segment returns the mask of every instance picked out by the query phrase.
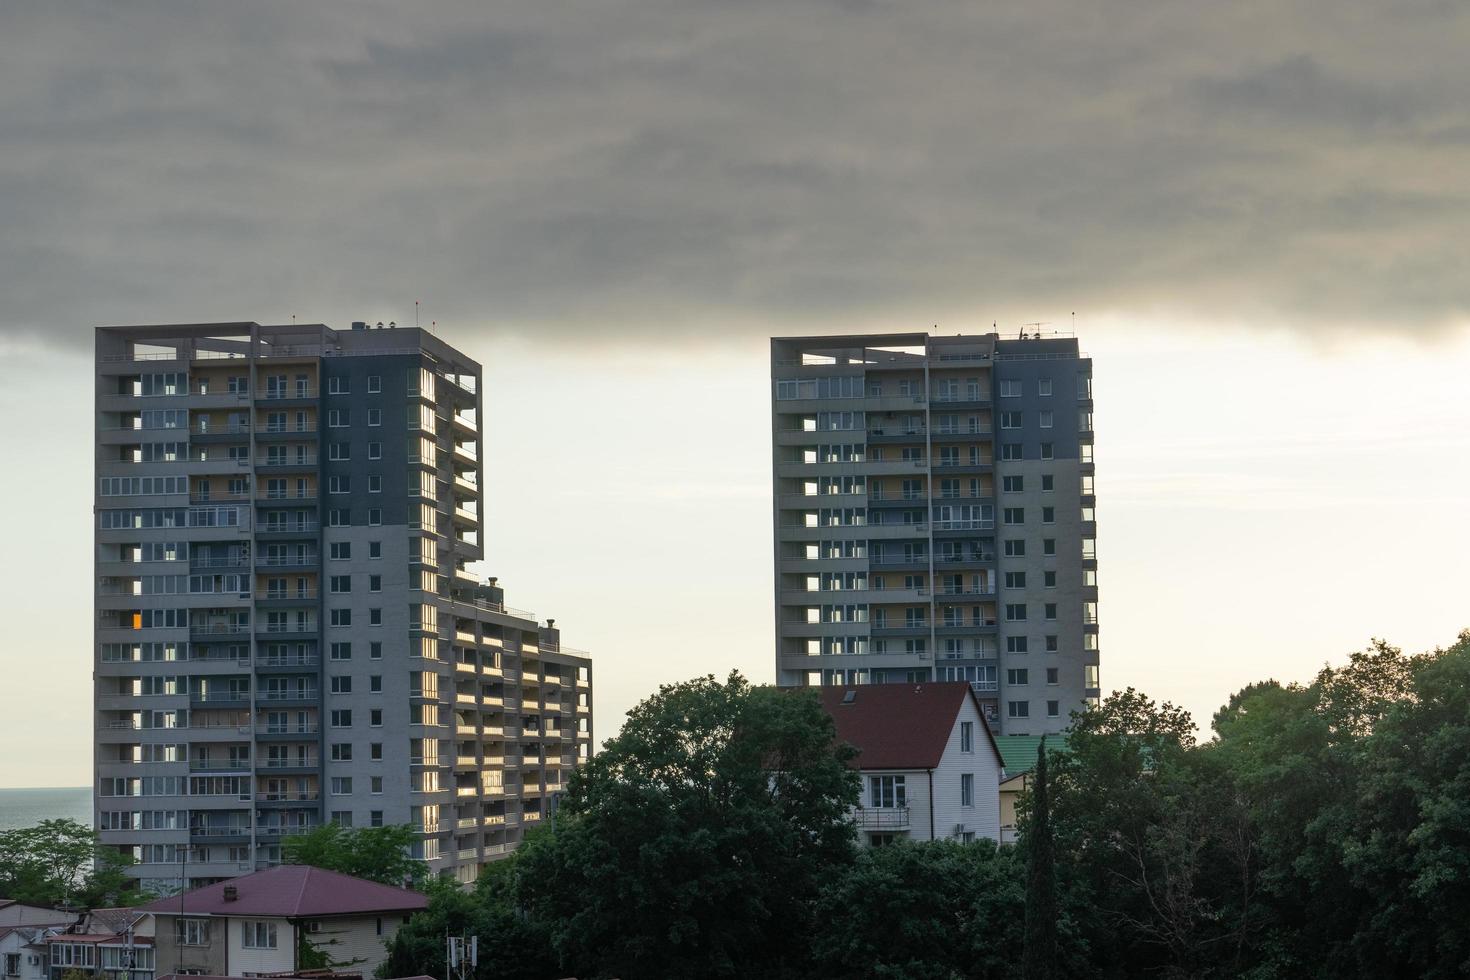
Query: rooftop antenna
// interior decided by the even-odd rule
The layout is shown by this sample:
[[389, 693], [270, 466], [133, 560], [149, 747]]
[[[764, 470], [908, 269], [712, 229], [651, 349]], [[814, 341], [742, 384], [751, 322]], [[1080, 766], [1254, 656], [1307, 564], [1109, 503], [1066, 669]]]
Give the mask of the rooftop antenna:
[[420, 304], [419, 300], [415, 300], [415, 326], [417, 329], [420, 325], [419, 314], [419, 308]]
[[[1032, 322], [1023, 324], [1023, 327], [1031, 327], [1035, 328], [1035, 335], [1029, 339], [1040, 339], [1041, 335], [1040, 328], [1050, 323], [1043, 321], [1041, 322]], [[1020, 339], [1028, 339], [1027, 335], [1024, 329], [1021, 332]]]

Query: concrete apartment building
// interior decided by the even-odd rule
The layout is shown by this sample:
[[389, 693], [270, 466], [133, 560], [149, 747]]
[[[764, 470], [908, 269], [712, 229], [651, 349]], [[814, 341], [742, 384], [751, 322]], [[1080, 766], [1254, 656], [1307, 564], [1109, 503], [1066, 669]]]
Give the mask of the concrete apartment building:
[[420, 834], [415, 850], [437, 872], [472, 881], [483, 864], [515, 847], [524, 827], [548, 816], [570, 770], [591, 752], [591, 664], [585, 655], [561, 648], [555, 623], [506, 606], [500, 586], [470, 577], [467, 564], [482, 559], [481, 366], [422, 329], [228, 323], [99, 328], [96, 333], [95, 664], [96, 823], [103, 842], [135, 855], [135, 876], [163, 889], [209, 883], [279, 863], [283, 839], [330, 820], [359, 827], [410, 822]]
[[772, 339], [772, 436], [777, 683], [784, 685], [833, 685], [964, 680], [971, 683], [989, 722], [999, 733], [1036, 735], [1065, 729], [1069, 712], [1096, 700], [1100, 694], [1091, 363], [1071, 337], [940, 336], [913, 333]]

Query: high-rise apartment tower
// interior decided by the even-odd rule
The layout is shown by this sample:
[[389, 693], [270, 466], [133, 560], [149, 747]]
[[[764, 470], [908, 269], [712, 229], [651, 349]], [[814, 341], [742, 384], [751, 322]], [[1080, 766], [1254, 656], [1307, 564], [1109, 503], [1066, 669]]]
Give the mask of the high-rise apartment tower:
[[805, 685], [969, 680], [997, 732], [1038, 735], [1066, 728], [1069, 712], [1097, 700], [1099, 659], [1091, 363], [1070, 337], [937, 336], [915, 333], [772, 339], [772, 378], [776, 652], [778, 684]]
[[479, 431], [483, 408], [479, 365], [423, 330], [229, 323], [100, 328], [96, 333], [95, 666], [95, 811], [102, 842], [136, 857], [133, 875], [154, 886], [196, 885], [279, 862], [283, 839], [331, 820], [356, 827], [410, 823], [430, 870], [472, 881], [483, 864], [515, 847], [525, 827], [548, 817], [571, 769], [591, 751], [591, 663], [561, 646], [554, 622], [506, 607], [499, 586], [469, 577], [466, 564], [483, 558]]

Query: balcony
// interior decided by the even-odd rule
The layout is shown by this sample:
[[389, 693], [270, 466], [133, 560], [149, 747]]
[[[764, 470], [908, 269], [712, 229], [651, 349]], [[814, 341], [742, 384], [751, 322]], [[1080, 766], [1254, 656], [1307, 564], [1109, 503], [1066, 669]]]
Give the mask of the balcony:
[[314, 802], [320, 799], [319, 791], [308, 790], [300, 791], [262, 792], [255, 794], [256, 802], [271, 803]]
[[910, 825], [910, 811], [906, 805], [895, 807], [855, 807], [852, 811], [853, 822], [861, 829], [868, 830], [896, 830], [907, 829]]

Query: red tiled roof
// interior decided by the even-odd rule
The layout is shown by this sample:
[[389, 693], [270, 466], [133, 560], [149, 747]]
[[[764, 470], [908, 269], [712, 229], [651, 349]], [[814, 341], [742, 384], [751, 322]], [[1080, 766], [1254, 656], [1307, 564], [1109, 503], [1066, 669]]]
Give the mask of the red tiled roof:
[[[966, 700], [975, 698], [967, 681], [912, 684], [900, 683], [820, 688], [823, 707], [835, 721], [838, 740], [852, 745], [861, 752], [853, 764], [860, 769], [931, 769], [939, 764], [959, 712]], [[979, 726], [999, 759], [999, 752], [981, 713]]]
[[[179, 896], [164, 898], [142, 906], [140, 910], [162, 914], [179, 914], [208, 915], [290, 917], [317, 917], [424, 909], [428, 903], [427, 897], [411, 890], [385, 885], [340, 873], [302, 865], [283, 865], [196, 889]], [[225, 888], [234, 888], [237, 898], [226, 901]]]

